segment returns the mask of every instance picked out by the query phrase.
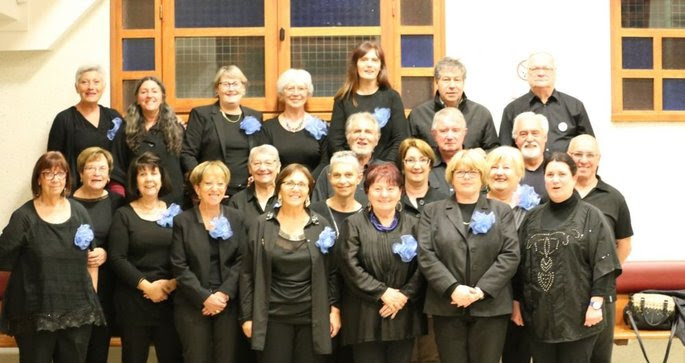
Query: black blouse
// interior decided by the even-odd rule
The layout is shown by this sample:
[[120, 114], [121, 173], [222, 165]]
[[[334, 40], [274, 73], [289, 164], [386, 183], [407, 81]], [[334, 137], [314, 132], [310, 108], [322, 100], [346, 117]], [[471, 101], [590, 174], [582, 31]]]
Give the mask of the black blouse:
[[87, 250], [81, 250], [74, 242], [77, 229], [82, 225], [91, 223], [87, 213], [81, 205], [70, 200], [71, 216], [65, 223], [54, 224], [43, 221], [39, 216], [31, 199], [13, 213], [9, 223], [0, 236], [0, 269], [12, 271], [2, 305], [2, 315], [0, 319], [0, 330], [12, 335], [32, 333], [38, 331], [53, 331], [92, 324], [104, 326], [105, 320], [89, 275], [87, 269]]
[[291, 132], [285, 129], [278, 120], [278, 116], [265, 121], [262, 132], [262, 144], [272, 144], [278, 150], [282, 168], [293, 163], [298, 163], [306, 166], [311, 172], [314, 178], [317, 178], [324, 166], [328, 165], [327, 140], [325, 136], [317, 140], [305, 129], [295, 132]]
[[[72, 181], [72, 190], [77, 189], [81, 184], [77, 169], [76, 161], [79, 154], [88, 147], [97, 146], [109, 151], [112, 149], [112, 143], [116, 135], [124, 133], [125, 123], [122, 117], [116, 110], [99, 105], [100, 111], [100, 116], [97, 128], [91, 123], [73, 106], [57, 114], [50, 129], [47, 148], [48, 151], [59, 151], [64, 155], [69, 165]], [[119, 122], [119, 127], [114, 126]]]

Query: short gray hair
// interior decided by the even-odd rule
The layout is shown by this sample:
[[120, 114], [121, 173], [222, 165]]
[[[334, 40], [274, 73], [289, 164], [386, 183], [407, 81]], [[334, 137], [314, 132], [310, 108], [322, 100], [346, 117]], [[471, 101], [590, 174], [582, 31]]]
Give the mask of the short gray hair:
[[98, 64], [85, 64], [87, 65], [83, 65], [78, 68], [75, 74], [75, 84], [79, 84], [78, 83], [80, 79], [83, 75], [85, 73], [93, 71], [97, 72], [101, 76], [103, 81], [106, 81], [106, 73], [103, 68], [103, 67]]
[[434, 68], [434, 76], [435, 80], [439, 79], [444, 71], [448, 69], [456, 68], [460, 70], [462, 74], [463, 79], [466, 79], [466, 69], [464, 65], [457, 59], [449, 57], [444, 57], [437, 62]]
[[341, 163], [347, 163], [356, 165], [360, 172], [362, 172], [361, 165], [357, 156], [353, 151], [347, 150], [339, 151], [334, 153], [331, 157], [330, 162], [330, 166], [328, 172], [329, 176], [332, 171], [335, 165]]
[[521, 113], [515, 117], [513, 124], [512, 133], [512, 137], [516, 140], [516, 134], [519, 123], [523, 120], [531, 119], [536, 121], [545, 134], [548, 134], [549, 128], [549, 123], [547, 118], [542, 114], [537, 114], [531, 111], [527, 111]]
[[293, 84], [304, 84], [307, 88], [309, 97], [313, 96], [314, 88], [311, 75], [309, 72], [303, 69], [298, 69], [292, 68], [283, 72], [279, 77], [277, 81], [277, 94], [282, 95], [284, 90], [288, 85]]
[[464, 116], [462, 112], [458, 109], [454, 107], [446, 107], [435, 113], [431, 126], [431, 130], [435, 130], [438, 122], [447, 119], [455, 119], [464, 123], [464, 127], [466, 127], [466, 121]]
[[252, 162], [255, 157], [259, 154], [267, 154], [273, 156], [276, 161], [280, 163], [280, 159], [278, 149], [272, 145], [268, 144], [264, 144], [259, 146], [253, 147], [250, 151], [248, 158], [248, 164]]
[[358, 121], [365, 120], [369, 121], [373, 123], [377, 131], [377, 135], [380, 137], [381, 132], [381, 128], [376, 119], [371, 113], [367, 112], [358, 112], [349, 116], [346, 122], [345, 127], [345, 134], [346, 138], [351, 131], [351, 125]]

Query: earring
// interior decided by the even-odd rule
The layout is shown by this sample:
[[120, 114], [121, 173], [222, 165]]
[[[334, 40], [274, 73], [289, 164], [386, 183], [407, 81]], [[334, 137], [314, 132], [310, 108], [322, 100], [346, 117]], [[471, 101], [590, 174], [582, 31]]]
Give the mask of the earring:
[[396, 206], [396, 211], [401, 212], [403, 209], [403, 205], [401, 201], [399, 201]]

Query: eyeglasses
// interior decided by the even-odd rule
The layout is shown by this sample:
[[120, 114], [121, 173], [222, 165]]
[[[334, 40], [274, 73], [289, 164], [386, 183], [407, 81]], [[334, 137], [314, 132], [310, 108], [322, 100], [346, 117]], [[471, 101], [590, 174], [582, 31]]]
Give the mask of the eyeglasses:
[[475, 178], [479, 176], [480, 176], [480, 172], [477, 170], [459, 170], [454, 172], [454, 174], [457, 178], [464, 179], [467, 175], [471, 178]]
[[408, 158], [410, 159], [404, 159], [403, 162], [407, 165], [426, 165], [429, 163], [430, 159], [426, 158], [422, 158], [418, 159]]
[[45, 179], [52, 180], [64, 180], [66, 177], [66, 172], [62, 171], [55, 172], [47, 170], [41, 172], [41, 174]]
[[288, 189], [296, 189], [294, 188], [304, 189], [308, 187], [307, 183], [299, 182], [287, 181], [282, 184], [283, 186], [284, 187]]
[[254, 168], [258, 168], [262, 166], [269, 167], [269, 168], [274, 166], [277, 162], [276, 160], [267, 160], [265, 161], [253, 161], [249, 164]]
[[93, 166], [86, 166], [85, 168], [84, 166], [84, 171], [87, 172], [92, 173], [96, 172], [103, 173], [107, 172], [109, 169], [108, 167], [104, 166], [97, 167]]
[[235, 89], [239, 88], [242, 84], [241, 82], [237, 81], [230, 82], [228, 81], [219, 82], [219, 85], [224, 88], [227, 89]]
[[581, 159], [584, 157], [588, 159], [594, 159], [597, 155], [597, 154], [590, 152], [585, 153], [581, 152], [574, 152], [569, 154], [575, 159]]

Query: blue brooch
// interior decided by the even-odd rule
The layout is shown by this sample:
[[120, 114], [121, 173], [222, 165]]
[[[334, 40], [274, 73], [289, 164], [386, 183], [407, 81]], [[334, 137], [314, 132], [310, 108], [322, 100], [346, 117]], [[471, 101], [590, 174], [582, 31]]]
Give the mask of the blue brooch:
[[541, 199], [540, 196], [537, 194], [532, 186], [525, 184], [520, 184], [517, 191], [519, 200], [517, 205], [527, 211], [540, 204]]
[[173, 218], [181, 212], [181, 207], [173, 202], [156, 222], [159, 225], [163, 227], [169, 228], [173, 227]]
[[86, 224], [81, 224], [76, 231], [74, 239], [74, 243], [78, 248], [82, 250], [86, 250], [90, 245], [94, 238], [94, 233], [90, 225]]
[[253, 116], [246, 116], [240, 124], [240, 129], [244, 130], [245, 134], [247, 135], [251, 135], [260, 130], [261, 128], [261, 122], [258, 120]]
[[316, 117], [307, 114], [304, 121], [305, 123], [305, 129], [318, 141], [322, 139], [323, 137], [327, 135], [327, 125], [323, 121]]
[[330, 227], [326, 226], [319, 236], [319, 239], [315, 242], [315, 246], [319, 248], [323, 254], [327, 254], [330, 248], [335, 244], [336, 234], [334, 230]]
[[387, 123], [390, 118], [391, 114], [390, 108], [382, 107], [383, 108], [377, 107], [374, 111], [373, 115], [376, 119], [381, 129], [382, 128], [387, 124]]
[[495, 217], [494, 212], [486, 213], [476, 211], [473, 213], [471, 221], [470, 220], [469, 226], [472, 230], [474, 234], [486, 234], [495, 222]]
[[122, 123], [122, 119], [118, 117], [117, 117], [112, 120], [111, 119], [112, 125], [112, 126], [107, 132], [106, 136], [108, 140], [112, 141], [116, 135]]
[[212, 219], [211, 224], [212, 222], [213, 228], [209, 231], [209, 235], [213, 238], [217, 239], [218, 238], [225, 240], [229, 239], [233, 234], [230, 224], [228, 220], [225, 216], [220, 216]]
[[417, 252], [417, 242], [415, 238], [411, 235], [402, 235], [400, 238], [401, 242], [392, 244], [393, 253], [399, 255], [402, 261], [406, 263], [411, 261], [416, 256]]

